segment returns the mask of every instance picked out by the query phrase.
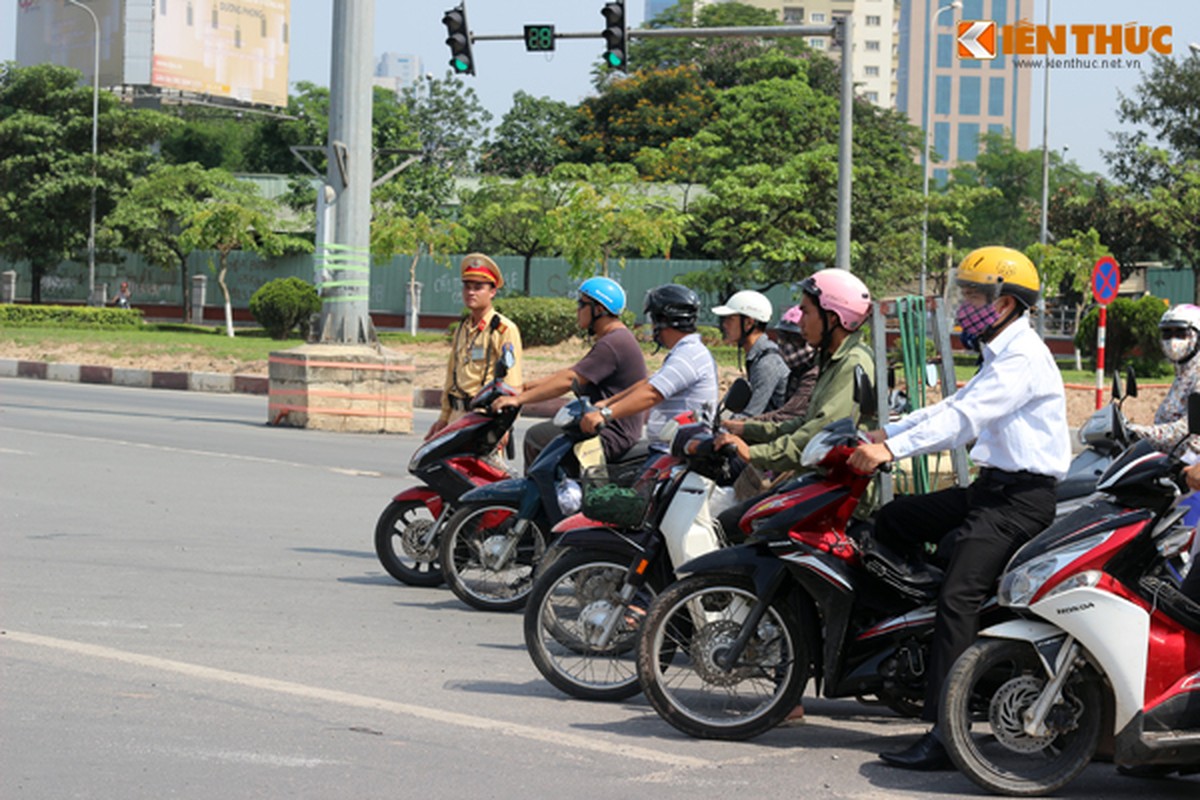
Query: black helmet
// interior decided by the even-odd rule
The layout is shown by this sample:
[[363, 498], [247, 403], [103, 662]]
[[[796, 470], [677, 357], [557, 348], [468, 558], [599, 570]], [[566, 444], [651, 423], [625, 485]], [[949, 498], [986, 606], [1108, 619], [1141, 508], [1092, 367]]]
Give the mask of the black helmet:
[[678, 284], [667, 284], [653, 289], [646, 296], [644, 312], [656, 329], [667, 327], [686, 332], [694, 332], [700, 305], [700, 298], [692, 289]]

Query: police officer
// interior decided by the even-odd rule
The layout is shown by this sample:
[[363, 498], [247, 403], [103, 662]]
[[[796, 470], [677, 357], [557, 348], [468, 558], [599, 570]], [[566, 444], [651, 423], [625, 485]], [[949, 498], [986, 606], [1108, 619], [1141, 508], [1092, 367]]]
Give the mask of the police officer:
[[466, 256], [461, 263], [461, 272], [463, 303], [468, 310], [455, 332], [446, 373], [440, 416], [426, 435], [426, 441], [452, 421], [464, 415], [471, 398], [486, 384], [495, 378], [496, 362], [506, 346], [511, 347], [515, 361], [504, 380], [519, 391], [522, 385], [522, 347], [520, 334], [516, 324], [494, 310], [492, 303], [497, 292], [503, 285], [503, 276], [494, 261], [484, 254], [473, 253]]
[[[997, 320], [979, 335], [983, 360], [981, 369], [961, 390], [937, 403], [869, 434], [872, 443], [860, 445], [849, 460], [850, 466], [866, 473], [891, 460], [944, 450], [974, 442], [970, 455], [981, 468], [973, 484], [917, 496], [901, 497], [881, 508], [874, 532], [879, 541], [912, 552], [929, 543], [937, 546], [937, 560], [946, 564], [927, 669], [923, 718], [936, 721], [941, 689], [952, 664], [977, 636], [980, 610], [1004, 566], [1016, 549], [1051, 523], [1055, 512], [1055, 485], [1067, 472], [1071, 453], [1063, 380], [1051, 353], [1030, 324], [1025, 312], [1037, 302], [1041, 284], [1035, 266], [1021, 252], [1003, 247], [984, 247], [970, 253], [959, 265], [956, 279], [964, 301], [980, 306], [991, 305]], [[902, 768], [928, 770], [952, 767], [936, 727], [904, 751], [880, 754], [885, 763]]]

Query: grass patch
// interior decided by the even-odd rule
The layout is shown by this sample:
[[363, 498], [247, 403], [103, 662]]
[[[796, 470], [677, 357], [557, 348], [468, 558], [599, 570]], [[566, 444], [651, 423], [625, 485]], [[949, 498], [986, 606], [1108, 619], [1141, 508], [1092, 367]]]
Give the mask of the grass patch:
[[167, 324], [162, 326], [152, 325], [126, 330], [67, 329], [51, 327], [0, 328], [0, 349], [7, 345], [35, 349], [40, 346], [58, 347], [76, 345], [115, 357], [167, 356], [184, 354], [203, 355], [219, 360], [266, 361], [270, 352], [302, 345], [304, 339], [274, 340], [265, 336], [243, 335], [241, 330], [235, 338], [225, 336], [222, 328], [204, 328], [197, 326], [185, 326], [196, 330], [179, 330], [180, 324]]

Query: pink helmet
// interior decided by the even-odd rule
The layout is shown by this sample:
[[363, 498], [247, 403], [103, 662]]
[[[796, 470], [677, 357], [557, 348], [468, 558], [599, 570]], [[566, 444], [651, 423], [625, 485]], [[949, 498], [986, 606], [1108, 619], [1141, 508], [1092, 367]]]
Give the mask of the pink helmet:
[[779, 330], [797, 334], [801, 333], [800, 324], [802, 317], [802, 310], [800, 305], [795, 305], [785, 311], [777, 328]]
[[835, 268], [829, 268], [818, 271], [799, 284], [802, 291], [814, 297], [818, 306], [824, 310], [835, 313], [846, 331], [855, 331], [864, 323], [871, 310], [871, 300], [870, 293], [866, 285], [847, 270]]

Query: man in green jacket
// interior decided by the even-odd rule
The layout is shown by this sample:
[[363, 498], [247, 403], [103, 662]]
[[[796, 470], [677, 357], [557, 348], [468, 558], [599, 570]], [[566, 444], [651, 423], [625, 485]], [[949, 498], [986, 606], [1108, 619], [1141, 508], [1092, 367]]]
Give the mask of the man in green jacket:
[[803, 316], [801, 322], [803, 336], [819, 351], [819, 372], [806, 413], [802, 417], [780, 423], [728, 420], [722, 424], [728, 432], [719, 435], [714, 442], [715, 448], [733, 443], [742, 459], [756, 467], [780, 472], [799, 468], [801, 455], [810, 438], [831, 422], [847, 416], [858, 421], [858, 409], [853, 399], [855, 367], [861, 366], [868, 375], [874, 375], [874, 357], [869, 347], [862, 342], [861, 326], [870, 313], [871, 299], [867, 287], [847, 270], [827, 269], [813, 274], [801, 284]]

